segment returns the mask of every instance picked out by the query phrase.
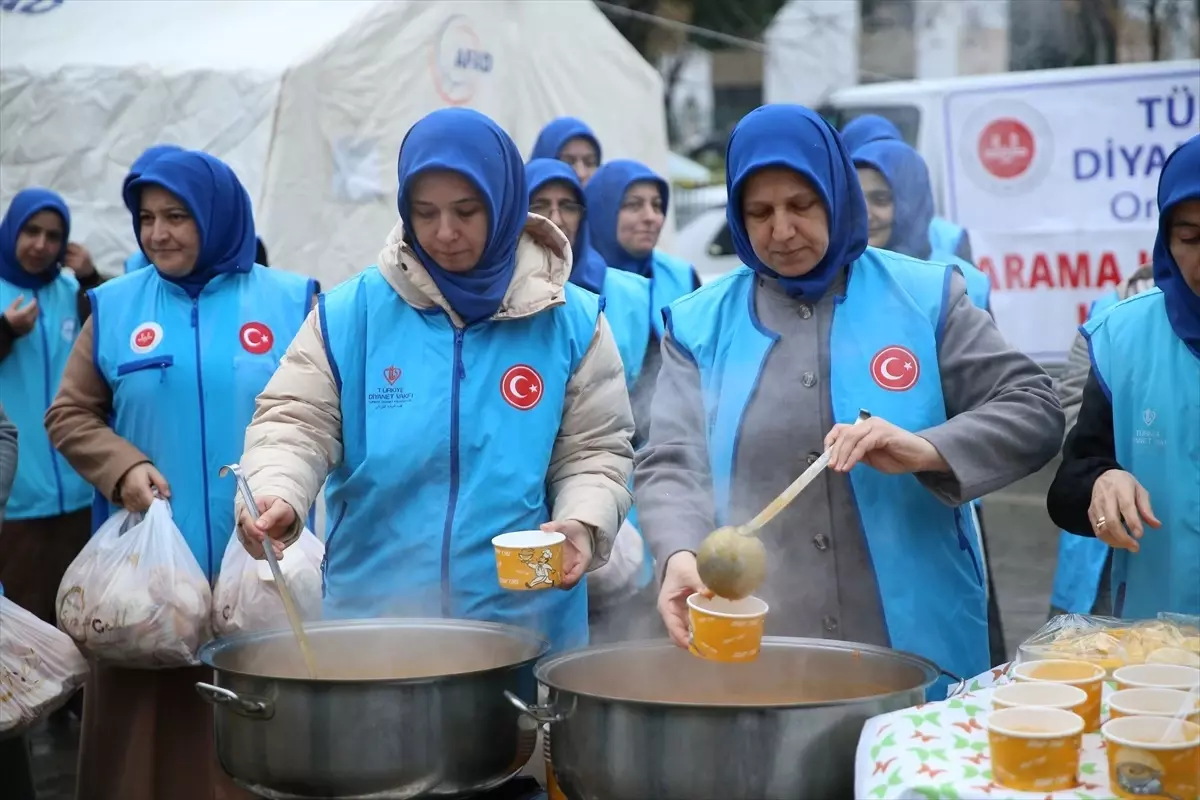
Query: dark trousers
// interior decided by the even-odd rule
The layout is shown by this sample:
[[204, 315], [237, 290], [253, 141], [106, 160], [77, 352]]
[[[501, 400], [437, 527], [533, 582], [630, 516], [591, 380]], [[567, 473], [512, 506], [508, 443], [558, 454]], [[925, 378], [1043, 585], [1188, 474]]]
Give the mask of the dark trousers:
[[6, 800], [36, 800], [28, 742], [25, 736], [19, 736], [10, 739], [0, 740], [0, 796]]
[[986, 577], [989, 597], [987, 607], [990, 660], [993, 666], [1004, 664], [1009, 660], [1003, 631], [1003, 627], [993, 575], [992, 560], [989, 553], [988, 542], [982, 509], [978, 507], [976, 511], [980, 530], [980, 536], [983, 546], [986, 565]]

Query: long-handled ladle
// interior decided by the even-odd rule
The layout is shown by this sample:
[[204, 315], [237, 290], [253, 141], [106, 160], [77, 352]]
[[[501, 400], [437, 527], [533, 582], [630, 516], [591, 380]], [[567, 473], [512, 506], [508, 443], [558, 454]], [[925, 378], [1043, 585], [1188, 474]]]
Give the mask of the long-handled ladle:
[[[284, 578], [270, 541], [264, 541], [263, 546], [264, 554], [276, 583], [285, 611], [294, 634], [310, 678], [317, 678], [317, 672], [309, 641], [304, 629], [303, 624], [291, 593]], [[218, 475], [225, 477], [230, 474], [234, 476], [244, 504], [252, 519], [256, 522], [260, 516], [254, 496], [238, 464], [231, 464], [221, 468]]]
[[[762, 582], [766, 573], [766, 550], [757, 534], [795, 499], [826, 467], [830, 461], [832, 448], [828, 449], [758, 515], [743, 525], [721, 527], [707, 536], [697, 551], [697, 568], [702, 581], [715, 595], [732, 600], [742, 599], [752, 594]], [[855, 426], [872, 415], [865, 410], [860, 410]]]

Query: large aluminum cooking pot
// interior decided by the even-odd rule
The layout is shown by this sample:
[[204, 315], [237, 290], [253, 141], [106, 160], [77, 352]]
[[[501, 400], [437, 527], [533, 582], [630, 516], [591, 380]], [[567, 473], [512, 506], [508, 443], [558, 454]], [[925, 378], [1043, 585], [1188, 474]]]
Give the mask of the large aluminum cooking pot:
[[309, 679], [291, 629], [239, 635], [209, 643], [199, 653], [200, 660], [215, 670], [215, 685], [197, 683], [198, 692], [215, 706], [216, 747], [221, 766], [238, 784], [260, 796], [276, 800], [440, 797], [487, 790], [499, 785], [521, 770], [535, 748], [536, 730], [505, 698], [506, 692], [534, 703], [538, 695], [532, 665], [549, 647], [531, 632], [505, 625], [455, 620], [392, 619], [306, 624], [321, 679]]
[[864, 723], [871, 716], [923, 703], [925, 691], [939, 676], [939, 668], [922, 658], [882, 648], [835, 641], [766, 637], [758, 660], [744, 664], [722, 664], [700, 659], [666, 641], [624, 643], [572, 651], [541, 662], [534, 672], [549, 693], [547, 704], [530, 707], [523, 698], [509, 697], [515, 706], [549, 728], [549, 757], [556, 782], [569, 800], [612, 800], [616, 798], [654, 798], [658, 800], [799, 800], [803, 798], [853, 798], [855, 749]]

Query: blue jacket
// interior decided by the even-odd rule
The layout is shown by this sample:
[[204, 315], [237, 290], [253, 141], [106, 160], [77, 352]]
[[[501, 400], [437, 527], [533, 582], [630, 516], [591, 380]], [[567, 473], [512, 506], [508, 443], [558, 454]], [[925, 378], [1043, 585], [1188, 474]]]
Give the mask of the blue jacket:
[[690, 263], [655, 249], [651, 264], [652, 275], [651, 294], [651, 321], [656, 335], [661, 341], [664, 331], [662, 310], [678, 299], [693, 291], [695, 287], [695, 269]]
[[621, 270], [608, 268], [605, 273], [603, 291], [605, 300], [604, 313], [613, 333], [624, 367], [627, 387], [631, 390], [640, 375], [650, 341], [653, 317], [651, 310], [651, 282], [642, 276]]
[[1133, 619], [1153, 618], [1160, 612], [1200, 614], [1200, 485], [1200, 360], [1174, 331], [1168, 319], [1164, 294], [1158, 287], [1131, 297], [1082, 326], [1088, 339], [1094, 372], [1112, 405], [1116, 460], [1143, 485], [1149, 494], [1155, 514], [1163, 523], [1161, 529], [1148, 529], [1139, 543], [1139, 552], [1113, 551], [1112, 570], [1115, 615]]
[[[113, 391], [113, 430], [147, 455], [171, 485], [173, 518], [207, 577], [214, 579], [234, 525], [234, 480], [217, 478], [220, 467], [238, 461], [258, 396], [311, 309], [316, 286], [312, 279], [255, 265], [250, 271], [221, 274], [211, 279], [194, 301], [179, 285], [161, 278], [156, 269], [142, 269], [113, 280], [90, 292], [95, 332], [94, 361]], [[94, 526], [116, 510], [102, 498], [96, 498]]]
[[79, 285], [71, 270], [62, 269], [54, 280], [39, 289], [26, 289], [0, 278], [0, 310], [7, 308], [19, 295], [38, 302], [39, 313], [33, 329], [16, 340], [9, 355], [0, 362], [0, 402], [19, 431], [18, 467], [4, 515], [9, 521], [51, 517], [88, 507], [92, 489], [53, 448], [45, 429], [43, 419], [57, 392], [63, 371], [79, 330], [77, 297]]
[[[848, 474], [875, 570], [891, 646], [923, 655], [948, 670], [964, 676], [983, 672], [989, 660], [985, 586], [981, 542], [968, 507], [945, 507], [911, 475], [886, 475], [862, 464]], [[870, 248], [851, 265], [845, 300], [836, 307], [831, 334], [831, 392], [836, 421], [853, 422], [861, 406], [907, 430], [920, 430], [946, 422], [937, 358], [943, 308], [951, 271], [930, 269], [930, 264], [887, 251]], [[698, 365], [708, 422], [708, 443], [718, 525], [739, 522], [728, 517], [740, 420], [756, 387], [760, 371], [778, 335], [764, 327], [753, 311], [754, 272], [743, 266], [670, 306], [668, 326], [674, 340]], [[872, 380], [872, 359], [900, 343], [913, 358], [918, 372], [916, 382], [904, 391], [888, 391]]]
[[941, 217], [934, 216], [929, 225], [929, 235], [930, 243], [934, 252], [941, 252], [953, 254], [957, 254], [965, 233], [964, 228]]
[[499, 587], [491, 538], [501, 533], [535, 529], [551, 519], [545, 480], [562, 419], [567, 386], [591, 344], [602, 302], [596, 295], [569, 283], [564, 287], [565, 303], [523, 319], [482, 322], [459, 330], [440, 309], [417, 311], [397, 295], [374, 266], [320, 297], [319, 308], [323, 340], [341, 399], [343, 459], [327, 479], [326, 501], [330, 522], [326, 538], [325, 611], [326, 618], [420, 615], [488, 620], [520, 625], [541, 632], [557, 650], [587, 644], [586, 580], [569, 591], [511, 592]]

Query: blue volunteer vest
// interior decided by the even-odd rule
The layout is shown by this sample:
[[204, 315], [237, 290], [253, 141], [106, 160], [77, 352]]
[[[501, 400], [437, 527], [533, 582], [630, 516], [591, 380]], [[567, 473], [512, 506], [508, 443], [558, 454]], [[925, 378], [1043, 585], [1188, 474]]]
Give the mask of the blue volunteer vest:
[[125, 274], [142, 269], [151, 265], [151, 263], [146, 257], [144, 253], [139, 249], [131, 254], [126, 260], [124, 264], [124, 270]]
[[1160, 529], [1146, 528], [1137, 554], [1124, 550], [1113, 551], [1112, 570], [1115, 615], [1133, 619], [1154, 618], [1160, 611], [1200, 615], [1200, 412], [1200, 361], [1170, 327], [1162, 291], [1155, 288], [1131, 297], [1082, 326], [1089, 341], [1093, 367], [1112, 404], [1116, 459], [1148, 491], [1154, 513], [1164, 523]]
[[[925, 656], [943, 668], [964, 677], [983, 672], [989, 660], [985, 583], [980, 539], [969, 507], [945, 507], [911, 475], [888, 475], [861, 464], [848, 475], [875, 571], [891, 646]], [[949, 270], [933, 270], [928, 263], [870, 247], [851, 267], [846, 295], [836, 308], [831, 333], [831, 390], [835, 419], [843, 423], [852, 423], [861, 407], [911, 432], [946, 422], [937, 354]], [[743, 266], [670, 306], [670, 334], [698, 365], [708, 422], [707, 436], [718, 526], [739, 521], [728, 518], [739, 427], [743, 414], [754, 393], [761, 370], [778, 335], [764, 327], [753, 309], [755, 274]], [[915, 382], [905, 390], [886, 390], [872, 378], [873, 369], [903, 375], [901, 364], [911, 358], [918, 373]], [[946, 686], [944, 679], [929, 692], [933, 698]]]
[[991, 282], [989, 277], [975, 266], [967, 262], [950, 252], [935, 250], [928, 260], [940, 264], [948, 264], [958, 268], [964, 279], [967, 295], [973, 305], [990, 313], [990, 300]]
[[634, 273], [608, 268], [605, 274], [603, 293], [605, 299], [604, 314], [610, 326], [622, 360], [627, 387], [632, 389], [641, 372], [650, 338], [651, 328], [651, 281]]
[[[256, 396], [262, 391], [311, 308], [316, 283], [299, 275], [255, 266], [250, 272], [221, 275], [212, 279], [196, 299], [152, 269], [142, 269], [108, 282], [90, 292], [96, 336], [94, 359], [113, 392], [113, 430], [144, 452], [170, 483], [173, 518], [207, 577], [214, 579], [234, 525], [235, 480], [217, 477], [221, 466], [237, 462], [243, 451], [245, 430], [253, 415]], [[93, 524], [98, 526], [116, 507], [97, 497]]]
[[929, 235], [930, 243], [934, 252], [957, 254], [965, 232], [964, 228], [944, 218], [936, 216], [931, 221], [929, 227]]
[[[1060, 530], [1058, 553], [1050, 605], [1069, 613], [1090, 614], [1095, 604], [1103, 571], [1109, 552], [1109, 546], [1095, 537], [1081, 536]], [[1102, 296], [1093, 303], [1089, 311], [1089, 321], [1120, 302], [1119, 294], [1114, 290]]]
[[652, 272], [651, 299], [651, 323], [657, 336], [661, 341], [664, 333], [662, 310], [678, 299], [694, 291], [694, 267], [688, 262], [655, 249], [651, 265]]
[[19, 296], [24, 295], [23, 306], [36, 299], [39, 311], [33, 330], [15, 340], [10, 354], [0, 362], [0, 404], [19, 431], [17, 468], [10, 496], [5, 508], [5, 516], [9, 521], [51, 517], [88, 507], [92, 489], [53, 448], [44, 426], [44, 415], [56, 395], [69, 354], [78, 335], [79, 325], [77, 300], [78, 282], [70, 270], [62, 269], [54, 280], [39, 289], [26, 289], [0, 279], [0, 313]]
[[416, 310], [403, 301], [374, 266], [322, 296], [319, 304], [324, 342], [340, 393], [344, 457], [328, 478], [326, 504], [331, 524], [326, 535], [325, 614], [327, 618], [427, 615], [517, 624], [539, 632], [558, 650], [584, 645], [588, 639], [586, 582], [569, 591], [514, 592], [499, 588], [492, 538], [501, 533], [535, 529], [551, 519], [546, 482], [566, 400], [567, 386], [593, 340], [602, 300], [571, 283], [564, 286], [565, 303], [520, 320], [489, 321], [457, 330], [441, 309]]

